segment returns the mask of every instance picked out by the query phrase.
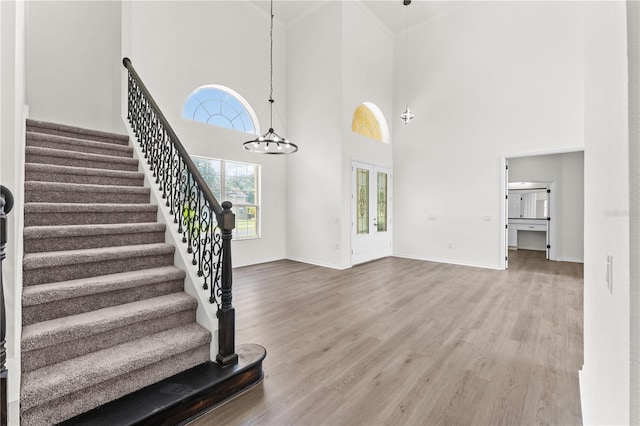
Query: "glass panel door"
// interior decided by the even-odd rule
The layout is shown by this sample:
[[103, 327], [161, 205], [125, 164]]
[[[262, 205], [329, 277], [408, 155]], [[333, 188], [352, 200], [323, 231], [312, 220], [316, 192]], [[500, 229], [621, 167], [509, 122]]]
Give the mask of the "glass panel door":
[[351, 197], [351, 259], [353, 265], [392, 255], [392, 175], [390, 170], [380, 167], [353, 161], [351, 171], [352, 176]]
[[358, 168], [357, 171], [357, 198], [356, 202], [357, 212], [357, 234], [369, 234], [369, 170]]
[[388, 177], [387, 173], [377, 172], [377, 232], [387, 232], [387, 210], [388, 206], [387, 193], [387, 189]]

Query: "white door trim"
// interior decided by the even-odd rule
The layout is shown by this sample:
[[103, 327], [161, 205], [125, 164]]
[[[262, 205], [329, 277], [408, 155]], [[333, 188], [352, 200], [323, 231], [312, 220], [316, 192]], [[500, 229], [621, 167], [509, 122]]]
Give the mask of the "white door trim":
[[[349, 222], [350, 226], [349, 230], [350, 234], [350, 264], [353, 265], [366, 262], [384, 257], [391, 256], [393, 253], [392, 241], [393, 243], [393, 174], [390, 168], [369, 163], [369, 162], [352, 159], [350, 166], [350, 211]], [[373, 218], [377, 217], [377, 175], [378, 172], [386, 173], [388, 177], [387, 184], [387, 230], [384, 234], [388, 237], [389, 243], [389, 251], [381, 255], [379, 250], [376, 250], [376, 243], [380, 242], [376, 237], [377, 231], [370, 232], [372, 245], [371, 258], [366, 260], [359, 259], [354, 263], [355, 239], [357, 238], [356, 231], [357, 224], [356, 219], [356, 209], [357, 196], [355, 190], [357, 175], [355, 170], [360, 166], [360, 168], [365, 167], [370, 171], [370, 196], [369, 203], [370, 209], [369, 229], [373, 231]], [[375, 195], [375, 198], [371, 197], [372, 191]], [[371, 207], [375, 205], [375, 210]]]

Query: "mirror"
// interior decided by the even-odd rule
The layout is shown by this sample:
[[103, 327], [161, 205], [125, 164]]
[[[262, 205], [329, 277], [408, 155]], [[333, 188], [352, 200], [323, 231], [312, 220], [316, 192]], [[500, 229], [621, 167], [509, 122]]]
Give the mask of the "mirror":
[[509, 218], [516, 219], [516, 218], [529, 219], [545, 219], [549, 217], [549, 199], [547, 189], [536, 188], [536, 189], [509, 190]]

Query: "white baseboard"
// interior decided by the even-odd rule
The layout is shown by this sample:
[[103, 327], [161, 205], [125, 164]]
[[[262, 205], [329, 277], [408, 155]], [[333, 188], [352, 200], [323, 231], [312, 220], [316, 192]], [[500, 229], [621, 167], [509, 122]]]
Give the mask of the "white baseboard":
[[558, 257], [555, 259], [556, 261], [567, 262], [580, 263], [584, 263], [584, 260], [582, 259], [567, 257]]
[[236, 263], [234, 262], [233, 268], [238, 268], [248, 266], [256, 265], [266, 263], [273, 262], [287, 259], [284, 257], [274, 257], [270, 258], [267, 258], [253, 259], [246, 261]]
[[501, 267], [496, 265], [483, 264], [474, 262], [466, 262], [455, 260], [449, 259], [420, 256], [411, 255], [399, 253], [396, 253], [392, 256], [396, 257], [409, 259], [426, 261], [438, 263], [452, 264], [462, 266], [476, 267], [479, 268], [497, 270], [505, 270]]
[[321, 262], [319, 262], [308, 259], [297, 257], [287, 256], [286, 259], [294, 261], [313, 265], [337, 270], [344, 270], [349, 269], [353, 266], [350, 265], [346, 266], [340, 266], [333, 264]]
[[581, 404], [582, 422], [583, 425], [587, 425], [591, 424], [589, 421], [589, 414], [586, 409], [585, 398], [585, 385], [584, 374], [583, 369], [584, 371], [584, 364], [582, 368], [578, 372], [579, 380], [580, 402]]

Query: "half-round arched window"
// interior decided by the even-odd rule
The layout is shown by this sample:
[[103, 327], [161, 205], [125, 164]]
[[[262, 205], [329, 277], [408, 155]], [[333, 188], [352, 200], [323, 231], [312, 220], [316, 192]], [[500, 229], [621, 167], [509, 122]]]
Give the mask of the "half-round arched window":
[[366, 136], [385, 143], [389, 143], [389, 130], [385, 119], [380, 109], [374, 104], [370, 102], [365, 102], [358, 106], [353, 114], [352, 125], [352, 131], [359, 134]]
[[197, 88], [189, 95], [184, 106], [182, 116], [184, 118], [230, 129], [252, 134], [259, 134], [260, 132], [257, 116], [249, 104], [241, 95], [229, 88], [219, 85], [208, 85]]

